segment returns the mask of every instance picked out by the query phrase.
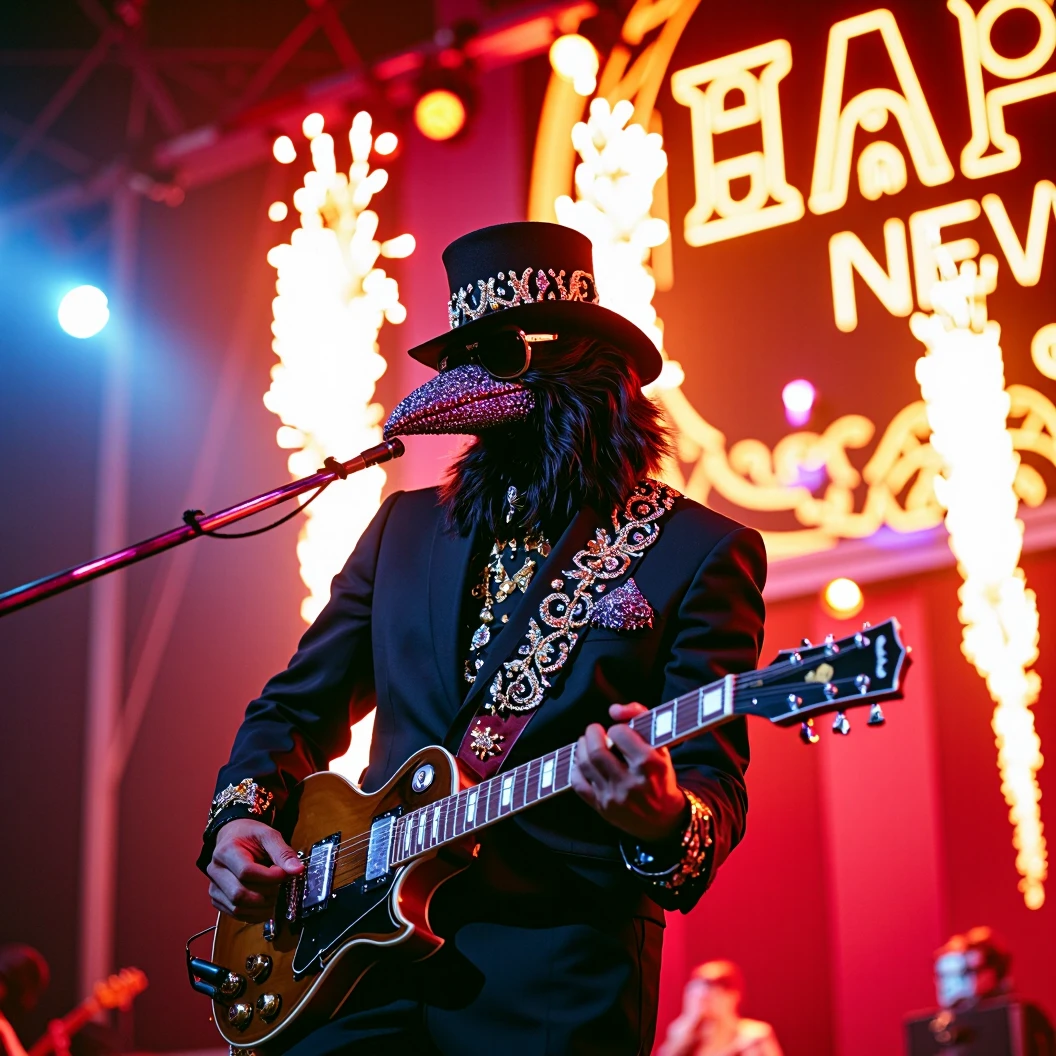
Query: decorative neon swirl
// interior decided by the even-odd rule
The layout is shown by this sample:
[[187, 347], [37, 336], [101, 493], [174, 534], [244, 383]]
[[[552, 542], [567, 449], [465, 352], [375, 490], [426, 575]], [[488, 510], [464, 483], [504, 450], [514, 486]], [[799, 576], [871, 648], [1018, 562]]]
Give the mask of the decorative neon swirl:
[[964, 626], [961, 649], [983, 677], [996, 704], [992, 722], [996, 738], [1002, 791], [1009, 806], [1021, 890], [1027, 907], [1037, 909], [1044, 903], [1047, 857], [1036, 774], [1043, 762], [1031, 707], [1040, 693], [1040, 676], [1030, 668], [1038, 657], [1038, 616], [1036, 598], [1019, 566], [1024, 525], [1017, 518], [1015, 483], [1019, 461], [1006, 425], [1012, 400], [1005, 388], [999, 324], [987, 319], [986, 296], [996, 288], [997, 259], [989, 255], [955, 265], [948, 253], [937, 251], [941, 279], [930, 290], [933, 313], [914, 313], [909, 323], [913, 334], [928, 350], [915, 366], [932, 431], [931, 446], [941, 459], [941, 472], [934, 480], [935, 496], [946, 512], [945, 521], [963, 583], [959, 591], [959, 617]]
[[[292, 199], [301, 221], [288, 242], [270, 249], [267, 260], [277, 270], [276, 296], [273, 302], [273, 348], [279, 360], [271, 369], [271, 385], [264, 397], [265, 406], [282, 420], [275, 436], [280, 447], [291, 450], [287, 465], [294, 478], [316, 472], [328, 455], [343, 461], [381, 441], [382, 407], [373, 401], [375, 384], [387, 367], [376, 342], [383, 322], [400, 323], [407, 317], [396, 282], [377, 266], [379, 256], [404, 257], [414, 250], [414, 237], [408, 234], [378, 242], [379, 214], [367, 207], [388, 181], [385, 169], [370, 169], [368, 161], [373, 144], [370, 114], [359, 112], [348, 131], [353, 161], [347, 174], [337, 170], [333, 138], [322, 130], [321, 116], [304, 130], [309, 133], [313, 166]], [[329, 585], [378, 508], [386, 473], [374, 466], [333, 487], [307, 507], [297, 546], [301, 577], [309, 591], [300, 606], [303, 619], [311, 623], [328, 600]], [[373, 714], [353, 729], [353, 747], [336, 768], [356, 779], [363, 770]], [[286, 215], [284, 208], [273, 213], [279, 220]]]

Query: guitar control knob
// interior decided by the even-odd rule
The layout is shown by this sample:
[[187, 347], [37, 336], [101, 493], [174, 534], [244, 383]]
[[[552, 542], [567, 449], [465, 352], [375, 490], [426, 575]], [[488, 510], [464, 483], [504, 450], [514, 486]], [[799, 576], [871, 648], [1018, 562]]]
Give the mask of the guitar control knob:
[[275, 993], [264, 993], [257, 998], [256, 1005], [257, 1011], [261, 1019], [267, 1023], [272, 1020], [280, 1013], [282, 1001], [280, 995]]
[[880, 704], [875, 702], [871, 707], [867, 721], [867, 725], [872, 726], [878, 726], [882, 725], [886, 722], [886, 718]]
[[838, 733], [845, 736], [851, 731], [851, 727], [849, 721], [843, 712], [837, 712], [832, 727], [834, 733]]
[[252, 1006], [247, 1003], [242, 1002], [229, 1006], [227, 1012], [228, 1024], [235, 1029], [240, 1031], [245, 1029], [252, 1020], [253, 1012]]
[[246, 984], [245, 978], [237, 973], [228, 971], [221, 980], [218, 987], [219, 993], [223, 999], [232, 1000], [241, 995], [245, 988]]
[[806, 744], [817, 744], [820, 738], [817, 733], [813, 730], [813, 719], [809, 719], [801, 724], [800, 731], [801, 740]]
[[269, 977], [272, 967], [272, 960], [268, 955], [258, 953], [251, 955], [246, 958], [245, 966], [247, 975], [256, 983], [262, 983]]

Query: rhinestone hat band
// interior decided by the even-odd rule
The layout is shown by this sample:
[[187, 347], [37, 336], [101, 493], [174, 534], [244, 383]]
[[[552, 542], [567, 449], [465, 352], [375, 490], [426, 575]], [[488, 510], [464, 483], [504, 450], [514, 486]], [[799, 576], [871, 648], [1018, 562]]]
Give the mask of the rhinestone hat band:
[[574, 270], [566, 286], [566, 270], [525, 268], [519, 278], [515, 271], [499, 272], [497, 277], [477, 280], [476, 285], [470, 284], [453, 292], [449, 301], [448, 310], [450, 328], [455, 329], [488, 314], [525, 304], [551, 300], [583, 301], [597, 304], [599, 300], [593, 275], [583, 270]]

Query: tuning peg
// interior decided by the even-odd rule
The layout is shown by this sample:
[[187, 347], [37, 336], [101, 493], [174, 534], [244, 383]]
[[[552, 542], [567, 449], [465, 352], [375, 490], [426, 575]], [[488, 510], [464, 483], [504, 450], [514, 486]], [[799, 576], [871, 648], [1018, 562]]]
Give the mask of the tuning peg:
[[808, 648], [812, 647], [812, 643], [810, 639], [804, 636], [801, 640], [801, 646]]
[[825, 654], [830, 656], [839, 652], [839, 647], [836, 643], [835, 636], [831, 633], [826, 635], [824, 640]]
[[855, 678], [855, 686], [861, 694], [866, 694], [868, 691], [871, 684], [870, 675], [864, 674], [858, 674]]
[[867, 720], [867, 725], [872, 726], [878, 726], [882, 725], [887, 721], [881, 706], [878, 702], [871, 705], [869, 716]]
[[833, 732], [843, 735], [847, 735], [851, 730], [850, 722], [842, 711], [837, 712], [832, 726]]
[[870, 640], [863, 632], [857, 632], [854, 637], [855, 645], [859, 648], [864, 648], [870, 646]]
[[816, 744], [820, 739], [818, 735], [813, 728], [813, 719], [808, 719], [801, 724], [800, 731], [800, 737], [804, 744]]

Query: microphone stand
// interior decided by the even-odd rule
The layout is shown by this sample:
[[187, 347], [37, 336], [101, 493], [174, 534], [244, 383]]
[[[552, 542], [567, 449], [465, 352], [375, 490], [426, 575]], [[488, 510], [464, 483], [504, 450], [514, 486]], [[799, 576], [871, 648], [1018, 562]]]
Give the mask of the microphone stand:
[[212, 514], [200, 516], [199, 511], [187, 511], [183, 525], [83, 564], [53, 574], [0, 594], [0, 617], [201, 536], [210, 533], [309, 491], [324, 488], [334, 480], [404, 455], [404, 444], [395, 437], [366, 450], [342, 464], [331, 457], [326, 460], [325, 468], [317, 473], [264, 493]]

